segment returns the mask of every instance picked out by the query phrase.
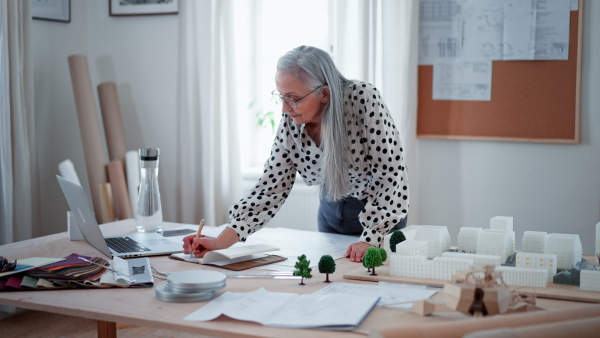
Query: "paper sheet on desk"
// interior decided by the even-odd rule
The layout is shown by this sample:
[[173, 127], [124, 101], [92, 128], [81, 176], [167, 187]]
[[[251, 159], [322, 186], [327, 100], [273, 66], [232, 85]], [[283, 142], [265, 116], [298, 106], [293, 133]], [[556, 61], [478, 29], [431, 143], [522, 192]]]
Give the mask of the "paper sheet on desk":
[[412, 302], [429, 298], [438, 291], [436, 290], [426, 290], [423, 286], [417, 285], [405, 285], [398, 287], [389, 284], [394, 283], [387, 283], [376, 285], [335, 282], [315, 292], [314, 294], [324, 294], [339, 293], [349, 295], [372, 295], [379, 296], [380, 299], [377, 305], [387, 305], [403, 303], [404, 305], [398, 307], [412, 308]]
[[204, 321], [215, 319], [222, 314], [234, 319], [256, 322], [267, 326], [293, 328], [315, 328], [329, 330], [348, 330], [356, 328], [368, 314], [380, 298], [373, 296], [351, 296], [344, 294], [308, 294], [300, 295], [291, 293], [269, 292], [262, 288], [255, 291], [247, 293], [227, 292], [191, 314], [184, 318], [185, 320]]

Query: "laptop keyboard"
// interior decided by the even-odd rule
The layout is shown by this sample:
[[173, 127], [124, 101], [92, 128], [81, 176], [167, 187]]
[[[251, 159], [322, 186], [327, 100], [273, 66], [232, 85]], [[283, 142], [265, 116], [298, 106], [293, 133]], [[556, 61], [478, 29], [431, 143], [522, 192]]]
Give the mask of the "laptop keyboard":
[[105, 238], [107, 245], [112, 249], [118, 253], [138, 252], [145, 251], [150, 251], [150, 249], [144, 246], [132, 239], [127, 237], [116, 237], [112, 238]]

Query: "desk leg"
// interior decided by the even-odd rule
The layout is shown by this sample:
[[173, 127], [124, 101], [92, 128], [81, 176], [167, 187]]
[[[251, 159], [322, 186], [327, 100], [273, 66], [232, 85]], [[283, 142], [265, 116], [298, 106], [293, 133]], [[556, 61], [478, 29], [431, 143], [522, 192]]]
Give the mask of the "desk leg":
[[116, 328], [116, 323], [114, 322], [110, 322], [98, 320], [97, 330], [97, 334], [98, 338], [115, 338], [117, 337]]

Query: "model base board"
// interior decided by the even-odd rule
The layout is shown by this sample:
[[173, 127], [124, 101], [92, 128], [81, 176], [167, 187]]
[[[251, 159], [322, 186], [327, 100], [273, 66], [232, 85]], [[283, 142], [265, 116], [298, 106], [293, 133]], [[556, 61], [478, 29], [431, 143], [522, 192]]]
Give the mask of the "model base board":
[[[361, 267], [344, 274], [343, 278], [353, 280], [378, 281], [424, 285], [435, 287], [443, 287], [448, 281], [433, 279], [393, 276], [389, 274], [389, 265], [385, 265], [378, 267], [376, 276], [372, 276], [368, 273], [366, 268]], [[546, 288], [533, 288], [536, 292], [537, 297], [543, 298], [565, 300], [587, 302], [596, 303], [600, 303], [600, 292], [594, 291], [586, 291], [580, 290], [579, 286], [554, 284], [549, 282]], [[519, 288], [515, 286], [510, 288], [513, 289]]]

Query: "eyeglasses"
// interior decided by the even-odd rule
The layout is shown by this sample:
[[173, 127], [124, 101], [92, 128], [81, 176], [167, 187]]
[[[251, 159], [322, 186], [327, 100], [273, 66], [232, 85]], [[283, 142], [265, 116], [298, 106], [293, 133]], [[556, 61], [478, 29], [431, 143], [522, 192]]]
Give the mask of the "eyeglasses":
[[289, 97], [285, 97], [281, 95], [274, 90], [271, 92], [272, 96], [277, 103], [283, 103], [283, 102], [287, 103], [290, 107], [294, 109], [298, 108], [298, 104], [297, 103], [301, 100], [305, 98], [317, 90], [323, 87], [325, 85], [321, 85], [310, 92], [304, 96], [298, 99], [294, 99]]

